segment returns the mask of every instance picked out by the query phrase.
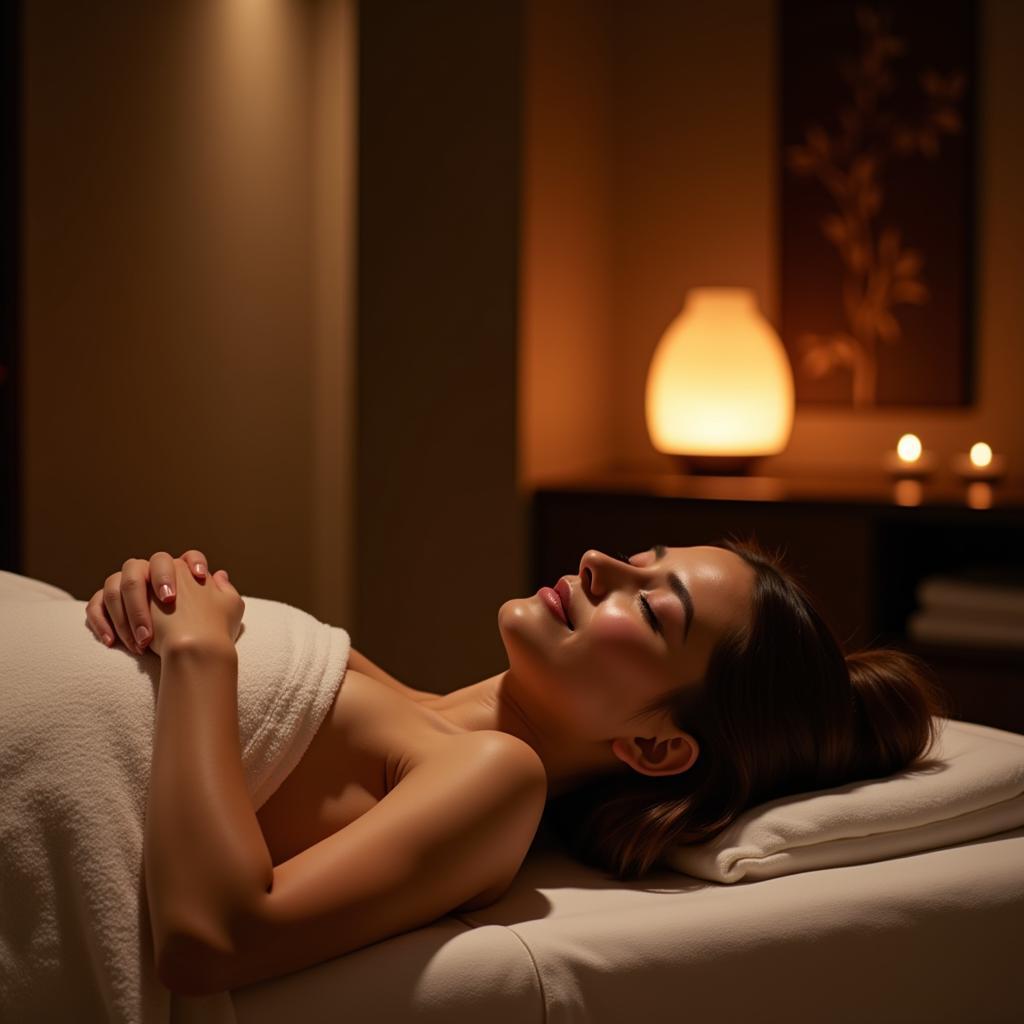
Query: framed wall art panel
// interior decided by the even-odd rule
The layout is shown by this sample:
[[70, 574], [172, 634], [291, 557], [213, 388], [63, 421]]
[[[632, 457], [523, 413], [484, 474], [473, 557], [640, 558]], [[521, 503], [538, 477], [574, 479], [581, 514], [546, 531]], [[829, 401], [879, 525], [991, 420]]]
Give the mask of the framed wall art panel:
[[903, 405], [962, 406], [973, 402], [974, 137], [977, 18], [976, 5], [968, 0], [935, 0], [931, 3], [834, 0], [780, 0], [780, 258], [781, 333], [794, 368], [797, 402], [866, 408]]

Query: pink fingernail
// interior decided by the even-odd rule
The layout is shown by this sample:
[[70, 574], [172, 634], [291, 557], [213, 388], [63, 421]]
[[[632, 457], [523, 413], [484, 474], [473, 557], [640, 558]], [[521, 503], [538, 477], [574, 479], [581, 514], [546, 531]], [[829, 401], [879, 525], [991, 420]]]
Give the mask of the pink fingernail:
[[200, 575], [205, 576], [207, 572], [206, 566], [202, 563], [197, 563], [195, 567], [195, 571]]
[[173, 597], [173, 591], [169, 584], [165, 583], [160, 588], [159, 592], [162, 599], [166, 601]]

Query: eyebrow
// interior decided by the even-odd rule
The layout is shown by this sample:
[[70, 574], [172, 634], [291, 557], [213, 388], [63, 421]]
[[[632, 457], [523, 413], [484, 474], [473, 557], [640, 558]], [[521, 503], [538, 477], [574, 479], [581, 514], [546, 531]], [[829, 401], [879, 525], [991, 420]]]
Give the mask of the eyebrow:
[[[677, 572], [668, 572], [668, 579], [670, 587], [680, 601], [685, 613], [685, 624], [683, 634], [683, 641], [685, 644], [694, 616], [694, 608], [691, 593]], [[648, 549], [653, 551], [655, 555], [654, 561], [658, 561], [667, 553], [667, 547], [661, 544], [657, 544]]]

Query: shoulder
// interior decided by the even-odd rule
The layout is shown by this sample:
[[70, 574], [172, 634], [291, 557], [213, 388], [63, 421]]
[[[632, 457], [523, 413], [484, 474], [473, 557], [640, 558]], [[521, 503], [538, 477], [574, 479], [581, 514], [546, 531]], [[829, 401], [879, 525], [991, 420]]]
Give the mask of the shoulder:
[[528, 743], [514, 735], [498, 730], [480, 730], [449, 737], [448, 742], [437, 752], [438, 759], [444, 758], [449, 764], [465, 764], [469, 758], [473, 763], [489, 768], [488, 778], [492, 784], [501, 787], [542, 789], [546, 792], [547, 778], [543, 762], [537, 752]]
[[534, 839], [547, 799], [547, 775], [541, 758], [529, 744], [515, 736], [496, 730], [482, 730], [449, 737], [404, 780], [407, 807], [415, 803], [429, 821], [422, 823], [413, 845], [423, 842], [422, 853], [444, 851], [443, 859], [449, 868], [460, 863], [462, 873], [479, 873], [471, 900], [460, 901], [459, 910], [477, 909], [494, 901], [511, 885]]
[[431, 809], [419, 825], [418, 838], [427, 844], [456, 845], [484, 843], [489, 859], [502, 876], [511, 880], [534, 837], [547, 799], [547, 779], [542, 760], [532, 747], [513, 735], [494, 730], [483, 730], [450, 736], [412, 770], [386, 799], [401, 799], [408, 808]]

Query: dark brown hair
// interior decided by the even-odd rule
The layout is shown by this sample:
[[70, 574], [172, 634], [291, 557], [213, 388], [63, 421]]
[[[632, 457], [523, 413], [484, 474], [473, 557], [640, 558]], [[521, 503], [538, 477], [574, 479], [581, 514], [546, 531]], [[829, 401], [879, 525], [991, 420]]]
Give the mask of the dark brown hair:
[[948, 702], [924, 661], [902, 651], [880, 648], [844, 655], [834, 635], [815, 608], [802, 583], [783, 568], [780, 555], [768, 553], [754, 540], [726, 540], [717, 545], [742, 557], [754, 570], [750, 627], [724, 635], [712, 651], [702, 685], [668, 694], [639, 713], [670, 713], [675, 726], [695, 736], [701, 751], [692, 768], [678, 775], [651, 777], [635, 772], [601, 777], [548, 801], [541, 826], [563, 840], [571, 854], [624, 880], [643, 877], [670, 846], [708, 841], [728, 826], [742, 810], [784, 795], [833, 787], [853, 780], [883, 777], [905, 768], [927, 751], [936, 737], [936, 718], [948, 715]]

